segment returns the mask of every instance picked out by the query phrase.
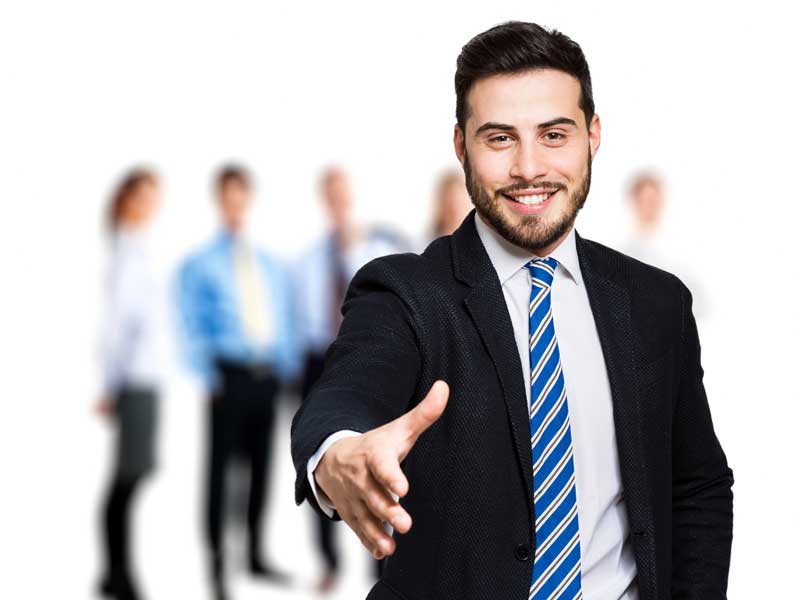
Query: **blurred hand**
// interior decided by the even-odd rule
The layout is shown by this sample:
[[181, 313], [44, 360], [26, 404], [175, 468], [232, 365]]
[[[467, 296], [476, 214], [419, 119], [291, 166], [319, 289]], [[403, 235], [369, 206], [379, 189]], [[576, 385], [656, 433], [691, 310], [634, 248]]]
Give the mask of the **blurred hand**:
[[113, 400], [107, 395], [103, 393], [95, 404], [94, 411], [98, 416], [104, 419], [110, 419], [114, 415], [115, 409]]
[[341, 517], [357, 535], [364, 546], [377, 559], [394, 554], [396, 543], [386, 532], [382, 523], [387, 522], [399, 533], [408, 533], [412, 524], [411, 517], [390, 493], [403, 497], [409, 492], [409, 485], [400, 465], [423, 432], [441, 417], [448, 400], [450, 387], [442, 380], [434, 383], [427, 395], [417, 406], [402, 416], [387, 424], [358, 436], [341, 439], [329, 447], [314, 472], [316, 483], [332, 502]]

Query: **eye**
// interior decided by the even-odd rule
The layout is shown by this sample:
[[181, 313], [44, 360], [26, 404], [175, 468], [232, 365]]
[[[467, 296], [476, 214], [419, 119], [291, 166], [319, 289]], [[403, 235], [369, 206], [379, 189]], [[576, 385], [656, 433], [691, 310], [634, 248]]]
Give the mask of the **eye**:
[[504, 135], [499, 135], [489, 138], [489, 142], [494, 143], [505, 143], [511, 141], [511, 140], [510, 136], [506, 135], [502, 134]]
[[551, 132], [546, 132], [545, 137], [548, 141], [552, 141], [554, 142], [559, 141], [566, 138], [567, 137], [563, 134], [559, 132], [551, 131]]

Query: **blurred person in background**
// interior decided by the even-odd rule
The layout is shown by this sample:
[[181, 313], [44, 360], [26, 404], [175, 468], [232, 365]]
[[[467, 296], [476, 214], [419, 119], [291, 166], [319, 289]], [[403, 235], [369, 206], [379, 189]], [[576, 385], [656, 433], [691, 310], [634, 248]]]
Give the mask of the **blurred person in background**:
[[696, 277], [693, 268], [680, 255], [681, 248], [668, 242], [665, 235], [664, 217], [666, 209], [666, 185], [662, 176], [652, 170], [642, 170], [633, 174], [627, 189], [627, 196], [632, 218], [632, 230], [626, 243], [622, 246], [626, 253], [643, 262], [669, 271], [679, 276], [692, 291], [694, 301], [693, 306], [695, 317], [701, 318], [707, 314], [708, 300], [700, 278]]
[[211, 241], [184, 261], [177, 275], [177, 299], [182, 347], [188, 364], [202, 380], [208, 395], [208, 471], [205, 524], [214, 597], [219, 600], [228, 598], [225, 574], [224, 529], [226, 474], [235, 459], [242, 458], [249, 468], [249, 497], [247, 513], [249, 572], [254, 576], [285, 586], [291, 579], [265, 561], [262, 539], [267, 487], [270, 471], [277, 394], [280, 382], [295, 376], [298, 365], [291, 304], [291, 281], [288, 273], [276, 259], [254, 245], [247, 237], [245, 227], [252, 196], [251, 178], [245, 169], [235, 164], [221, 169], [214, 183], [222, 229]]
[[433, 220], [429, 235], [430, 239], [426, 241], [425, 246], [433, 240], [439, 237], [452, 234], [471, 210], [472, 206], [465, 184], [463, 174], [459, 169], [448, 169], [441, 174], [437, 182], [434, 203], [434, 211]]
[[632, 256], [646, 263], [663, 267], [664, 263], [664, 255], [661, 238], [662, 230], [662, 223], [665, 205], [664, 194], [664, 185], [661, 177], [652, 171], [642, 171], [634, 174], [628, 187], [628, 200], [633, 220], [633, 229], [631, 238], [626, 247], [627, 252]]
[[[322, 201], [330, 230], [299, 260], [295, 274], [295, 283], [298, 329], [304, 352], [304, 366], [302, 374], [301, 394], [304, 399], [321, 374], [327, 349], [335, 337], [341, 323], [341, 306], [351, 278], [362, 265], [377, 257], [406, 250], [407, 245], [401, 236], [386, 228], [369, 228], [357, 225], [353, 218], [353, 194], [350, 179], [345, 171], [337, 167], [330, 167], [323, 172], [319, 186]], [[317, 584], [317, 591], [324, 593], [333, 590], [339, 571], [340, 560], [335, 537], [334, 522], [317, 515], [317, 544], [325, 566], [325, 571]], [[379, 574], [380, 562], [376, 562], [376, 569]]]
[[142, 597], [136, 584], [130, 557], [130, 517], [134, 496], [142, 480], [154, 469], [154, 443], [162, 353], [157, 342], [164, 308], [160, 304], [163, 289], [149, 252], [148, 230], [157, 212], [160, 201], [159, 182], [155, 171], [139, 168], [128, 173], [118, 185], [109, 206], [108, 222], [111, 238], [111, 256], [107, 280], [105, 321], [101, 336], [101, 358], [104, 378], [102, 395], [96, 410], [115, 425], [115, 464], [102, 511], [105, 567], [99, 586], [100, 596], [122, 600], [134, 600]]

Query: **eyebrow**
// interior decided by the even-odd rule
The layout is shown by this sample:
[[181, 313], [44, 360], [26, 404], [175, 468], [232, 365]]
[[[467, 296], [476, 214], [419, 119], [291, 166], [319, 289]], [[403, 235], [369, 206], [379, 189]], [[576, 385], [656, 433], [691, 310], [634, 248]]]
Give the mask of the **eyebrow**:
[[577, 123], [573, 119], [565, 117], [559, 117], [543, 123], [542, 123], [537, 126], [537, 129], [541, 130], [558, 125], [570, 125], [577, 128]]
[[510, 131], [514, 131], [517, 129], [511, 125], [494, 122], [486, 122], [477, 129], [475, 133], [476, 136], [485, 131], [490, 130]]
[[[476, 136], [488, 130], [511, 131], [516, 131], [516, 126], [494, 122], [486, 122], [477, 129], [475, 133]], [[565, 117], [559, 117], [537, 125], [537, 129], [540, 130], [546, 129], [558, 125], [569, 125], [577, 128], [577, 124], [573, 119]]]

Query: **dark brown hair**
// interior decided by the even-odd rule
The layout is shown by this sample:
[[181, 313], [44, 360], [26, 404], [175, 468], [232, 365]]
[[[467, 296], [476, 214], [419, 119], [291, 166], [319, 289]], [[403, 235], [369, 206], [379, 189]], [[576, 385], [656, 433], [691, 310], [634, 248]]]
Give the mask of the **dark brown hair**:
[[227, 164], [220, 168], [216, 176], [215, 183], [216, 191], [220, 192], [227, 183], [232, 182], [236, 182], [249, 191], [251, 187], [251, 177], [247, 169], [240, 165], [234, 164]]
[[120, 220], [127, 200], [138, 188], [142, 184], [148, 184], [157, 185], [158, 179], [158, 175], [154, 170], [140, 167], [130, 170], [121, 178], [116, 187], [110, 201], [107, 213], [107, 226], [112, 233], [118, 229]]
[[476, 81], [500, 74], [509, 74], [538, 69], [554, 69], [574, 76], [580, 84], [581, 94], [579, 105], [585, 116], [587, 128], [594, 114], [594, 105], [589, 67], [580, 46], [565, 35], [555, 30], [551, 30], [534, 23], [511, 21], [496, 26], [477, 35], [464, 46], [458, 58], [455, 76], [456, 106], [456, 116], [459, 127], [464, 131], [468, 113], [466, 99], [469, 91]]

